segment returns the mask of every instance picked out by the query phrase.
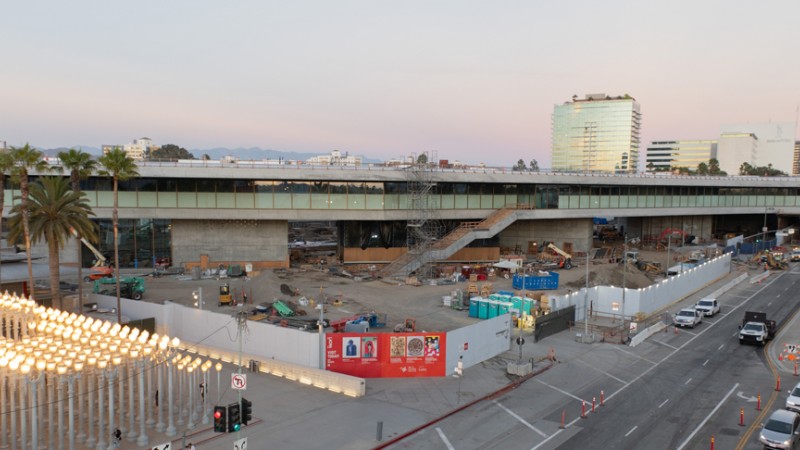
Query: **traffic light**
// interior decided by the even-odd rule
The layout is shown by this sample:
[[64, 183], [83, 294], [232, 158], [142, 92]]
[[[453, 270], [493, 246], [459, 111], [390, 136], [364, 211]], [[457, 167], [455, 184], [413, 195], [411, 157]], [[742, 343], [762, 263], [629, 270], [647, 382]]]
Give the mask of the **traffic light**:
[[240, 405], [239, 403], [233, 403], [228, 405], [228, 432], [237, 432], [241, 428]]
[[227, 416], [227, 408], [223, 406], [215, 406], [213, 415], [214, 419], [214, 431], [223, 433], [227, 432], [227, 426], [226, 422]]
[[252, 419], [252, 402], [242, 397], [241, 402], [241, 423], [246, 426]]

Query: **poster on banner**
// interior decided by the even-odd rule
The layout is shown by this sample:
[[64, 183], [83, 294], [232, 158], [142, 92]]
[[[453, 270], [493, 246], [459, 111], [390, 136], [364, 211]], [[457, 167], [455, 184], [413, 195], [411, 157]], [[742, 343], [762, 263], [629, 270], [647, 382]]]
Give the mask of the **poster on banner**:
[[326, 336], [326, 353], [327, 369], [336, 372], [366, 378], [395, 377], [424, 377], [445, 375], [445, 363], [446, 333], [432, 332], [434, 333], [386, 333], [372, 334], [350, 333], [334, 333]]

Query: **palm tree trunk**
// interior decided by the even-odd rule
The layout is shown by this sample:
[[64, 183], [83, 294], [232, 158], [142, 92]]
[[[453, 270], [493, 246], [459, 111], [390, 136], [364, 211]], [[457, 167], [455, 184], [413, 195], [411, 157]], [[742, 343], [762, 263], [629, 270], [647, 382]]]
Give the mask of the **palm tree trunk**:
[[28, 207], [28, 201], [29, 189], [27, 175], [21, 177], [20, 181], [21, 195], [21, 201], [23, 220], [23, 228], [27, 257], [28, 279], [29, 277], [28, 294], [29, 299], [33, 295], [34, 289], [34, 285], [32, 265], [31, 244], [29, 220], [30, 213]]
[[113, 209], [112, 216], [114, 239], [115, 276], [116, 282], [116, 293], [117, 307], [118, 323], [122, 325], [121, 316], [121, 305], [120, 270], [118, 244], [118, 180], [116, 176], [114, 176], [113, 185]]
[[59, 252], [59, 249], [55, 239], [48, 235], [47, 240], [48, 242], [49, 256], [50, 287], [52, 299], [51, 306], [63, 311], [63, 305], [61, 297], [60, 288]]

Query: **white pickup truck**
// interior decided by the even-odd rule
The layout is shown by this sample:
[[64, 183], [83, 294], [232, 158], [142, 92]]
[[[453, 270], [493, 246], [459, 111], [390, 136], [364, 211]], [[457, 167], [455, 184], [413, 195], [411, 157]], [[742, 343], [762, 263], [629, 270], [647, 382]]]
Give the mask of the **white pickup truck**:
[[700, 312], [707, 317], [710, 317], [720, 312], [720, 307], [719, 303], [716, 298], [711, 298], [707, 297], [702, 299], [696, 303], [695, 308]]
[[773, 320], [768, 320], [765, 313], [747, 311], [743, 320], [743, 325], [739, 327], [739, 340], [740, 344], [753, 343], [763, 346], [774, 337], [776, 329], [776, 322]]
[[698, 324], [702, 323], [702, 313], [694, 308], [685, 308], [677, 312], [674, 317], [674, 324], [677, 326], [694, 328]]

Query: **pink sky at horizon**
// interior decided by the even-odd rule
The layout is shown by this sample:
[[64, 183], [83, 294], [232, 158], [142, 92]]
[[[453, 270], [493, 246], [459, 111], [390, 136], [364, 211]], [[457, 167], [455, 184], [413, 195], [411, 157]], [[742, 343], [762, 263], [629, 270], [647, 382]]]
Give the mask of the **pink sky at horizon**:
[[6, 5], [3, 12], [12, 19], [0, 31], [0, 48], [4, 57], [0, 88], [0, 141], [49, 147], [122, 144], [146, 135], [159, 144], [172, 143], [191, 149], [254, 147], [284, 151], [327, 153], [334, 149], [383, 160], [434, 150], [441, 159], [506, 166], [536, 158], [544, 169], [550, 162], [550, 117], [554, 105], [588, 93], [631, 94], [642, 105], [642, 153], [649, 141], [675, 139], [717, 139], [721, 125], [733, 123], [796, 122], [800, 102], [798, 2], [778, 1], [762, 5], [728, 1], [648, 3], [621, 1], [548, 4], [522, 1], [495, 2], [459, 1], [385, 3], [364, 1], [320, 2], [241, 1], [230, 4], [205, 1], [143, 2], [125, 4], [78, 1], [64, 4], [50, 0]]

